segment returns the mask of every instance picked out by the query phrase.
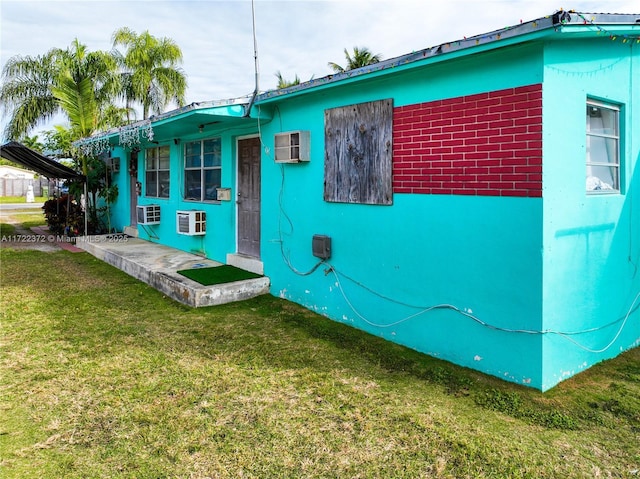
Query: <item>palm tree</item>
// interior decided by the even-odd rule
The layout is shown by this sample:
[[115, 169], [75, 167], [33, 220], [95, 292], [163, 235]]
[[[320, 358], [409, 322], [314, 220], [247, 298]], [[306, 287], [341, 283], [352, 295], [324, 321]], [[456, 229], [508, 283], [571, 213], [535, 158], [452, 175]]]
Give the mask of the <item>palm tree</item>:
[[370, 50], [366, 47], [360, 48], [356, 46], [353, 49], [353, 57], [345, 47], [344, 52], [347, 62], [346, 67], [343, 67], [336, 63], [332, 62], [328, 62], [328, 65], [334, 72], [339, 73], [350, 70], [377, 63], [382, 59], [381, 54], [372, 54]]
[[60, 109], [58, 104], [51, 92], [50, 87], [56, 74], [55, 59], [57, 55], [57, 50], [52, 50], [46, 54], [34, 57], [28, 56], [15, 56], [10, 58], [5, 65], [2, 72], [3, 84], [0, 88], [0, 101], [4, 113], [10, 116], [5, 132], [6, 139], [18, 139], [27, 134], [33, 127], [52, 118]]
[[[77, 39], [72, 43], [72, 48], [60, 56], [58, 73], [55, 84], [51, 88], [51, 92], [66, 115], [70, 123], [71, 137], [77, 139], [88, 137], [103, 126], [103, 112], [109, 108], [111, 101], [120, 91], [120, 86], [115, 59], [110, 54], [103, 52], [88, 52], [86, 46], [79, 43]], [[82, 154], [81, 161], [83, 175], [88, 175], [87, 158]]]
[[108, 104], [102, 109], [98, 124], [98, 130], [106, 130], [112, 128], [117, 127], [131, 123], [131, 117], [133, 114], [133, 121], [136, 120], [135, 110], [130, 107], [121, 107], [114, 104]]
[[51, 88], [53, 94], [68, 117], [71, 125], [72, 136], [76, 138], [81, 138], [90, 136], [96, 130], [98, 123], [98, 103], [94, 95], [92, 82], [90, 78], [84, 77], [76, 81], [73, 77], [71, 73], [67, 71], [61, 75], [56, 85]]
[[53, 49], [41, 57], [11, 58], [3, 72], [6, 82], [0, 90], [0, 96], [6, 108], [14, 110], [7, 131], [8, 137], [22, 137], [39, 122], [48, 119], [56, 113], [62, 113], [67, 117], [70, 126], [63, 136], [69, 143], [70, 155], [79, 161], [83, 175], [87, 178], [87, 186], [91, 195], [87, 200], [87, 211], [97, 225], [96, 196], [102, 185], [96, 174], [105, 165], [71, 148], [73, 141], [89, 136], [100, 129], [122, 121], [123, 115], [112, 103], [119, 93], [121, 86], [115, 58], [108, 52], [91, 52], [76, 39], [67, 50]]
[[41, 56], [29, 57], [16, 56], [9, 59], [2, 72], [4, 83], [0, 90], [0, 99], [6, 112], [12, 112], [5, 134], [9, 138], [19, 138], [25, 135], [34, 127], [61, 112], [68, 118], [77, 139], [91, 135], [101, 124], [101, 113], [116, 96], [120, 88], [119, 79], [116, 73], [117, 64], [111, 55], [105, 52], [88, 52], [87, 47], [75, 39], [69, 49], [53, 49]]
[[291, 81], [285, 79], [280, 71], [277, 71], [275, 75], [276, 76], [278, 80], [277, 89], [281, 89], [286, 88], [300, 84], [300, 80], [297, 74], [296, 74], [294, 79], [295, 80]]
[[123, 94], [128, 108], [132, 102], [142, 103], [143, 119], [147, 119], [150, 113], [161, 113], [169, 103], [174, 102], [180, 106], [184, 105], [187, 82], [185, 74], [178, 66], [182, 61], [182, 54], [181, 50], [174, 41], [168, 38], [156, 38], [147, 31], [139, 34], [126, 27], [115, 31], [112, 38], [114, 48], [120, 45], [127, 49], [124, 54], [115, 49], [114, 54], [122, 69]]
[[23, 145], [33, 150], [38, 152], [42, 152], [44, 148], [44, 144], [39, 141], [38, 135], [30, 136], [25, 135], [18, 141]]
[[72, 164], [69, 159], [73, 158], [74, 152], [73, 142], [76, 141], [72, 138], [70, 129], [60, 125], [55, 125], [53, 129], [44, 132], [45, 140], [44, 148], [49, 152], [49, 156], [55, 157], [59, 161], [63, 160], [66, 161], [65, 165], [75, 169], [76, 165]]

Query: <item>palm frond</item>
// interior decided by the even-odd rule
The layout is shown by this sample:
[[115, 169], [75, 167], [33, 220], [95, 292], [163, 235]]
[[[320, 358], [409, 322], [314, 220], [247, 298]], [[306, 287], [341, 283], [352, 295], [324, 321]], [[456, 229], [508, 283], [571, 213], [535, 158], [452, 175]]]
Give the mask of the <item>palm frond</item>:
[[75, 81], [71, 75], [66, 75], [59, 79], [58, 85], [52, 87], [52, 92], [69, 118], [73, 130], [78, 134], [78, 138], [89, 136], [94, 132], [97, 124], [98, 114], [97, 103], [94, 95], [93, 84], [90, 78], [84, 78], [79, 81]]
[[383, 58], [380, 54], [373, 54], [368, 48], [355, 46], [353, 49], [353, 56], [345, 47], [344, 52], [347, 63], [345, 67], [343, 67], [338, 64], [333, 62], [329, 62], [328, 65], [334, 72], [338, 73], [359, 68], [377, 63]]

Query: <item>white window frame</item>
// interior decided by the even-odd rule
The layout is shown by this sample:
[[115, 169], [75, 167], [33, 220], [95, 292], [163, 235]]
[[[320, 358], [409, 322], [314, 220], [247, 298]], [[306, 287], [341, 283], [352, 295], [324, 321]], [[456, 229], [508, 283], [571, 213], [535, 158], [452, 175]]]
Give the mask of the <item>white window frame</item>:
[[[200, 140], [189, 141], [184, 144], [183, 154], [184, 156], [184, 192], [183, 197], [185, 201], [206, 202], [213, 202], [218, 203], [217, 198], [217, 192], [212, 193], [211, 197], [207, 199], [207, 194], [205, 180], [207, 171], [213, 171], [218, 170], [220, 173], [220, 183], [222, 180], [222, 141], [221, 137], [213, 137]], [[205, 166], [205, 143], [210, 141], [217, 141], [220, 148], [219, 157], [219, 164], [212, 166]], [[187, 184], [187, 172], [200, 171], [200, 198], [197, 198], [190, 194], [189, 188]], [[188, 162], [187, 147], [191, 144], [200, 144], [200, 166], [194, 167], [187, 167]]]
[[[621, 174], [620, 121], [620, 106], [616, 104], [587, 98], [586, 106], [586, 188], [587, 194], [619, 194], [621, 190], [621, 184], [622, 178]], [[614, 120], [613, 131], [592, 131], [590, 119], [592, 114], [597, 115], [599, 110], [606, 110], [614, 113]], [[603, 180], [597, 176], [595, 170], [604, 168], [609, 170], [607, 179]], [[599, 152], [595, 151], [595, 145], [599, 144]], [[610, 180], [614, 184], [609, 184], [606, 180]], [[612, 155], [614, 161], [609, 161]]]
[[[145, 149], [145, 197], [154, 198], [169, 198], [170, 194], [170, 147], [167, 145]], [[148, 174], [154, 173], [156, 177], [155, 186], [156, 184], [156, 189], [155, 194], [149, 190]], [[161, 173], [166, 173], [167, 183], [166, 187], [163, 191], [161, 188], [160, 179]], [[167, 168], [160, 168], [161, 150], [166, 150], [166, 155], [161, 157], [166, 159]], [[155, 161], [151, 168], [150, 166], [152, 160]], [[162, 194], [165, 190], [167, 194]]]

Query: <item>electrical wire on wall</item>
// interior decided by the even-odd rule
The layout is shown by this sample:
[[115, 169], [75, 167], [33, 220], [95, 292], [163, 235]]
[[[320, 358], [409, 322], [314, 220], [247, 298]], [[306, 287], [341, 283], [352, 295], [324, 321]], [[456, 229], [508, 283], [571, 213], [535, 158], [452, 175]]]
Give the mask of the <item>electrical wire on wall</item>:
[[[308, 276], [314, 273], [322, 265], [328, 266], [324, 271], [325, 276], [331, 273], [334, 277], [336, 285], [344, 301], [357, 317], [370, 326], [382, 329], [390, 328], [414, 319], [433, 311], [442, 310], [449, 310], [469, 319], [486, 328], [496, 331], [508, 333], [535, 335], [556, 335], [569, 341], [579, 348], [591, 353], [602, 353], [610, 349], [617, 340], [624, 329], [630, 316], [640, 308], [640, 290], [635, 296], [626, 314], [608, 323], [597, 327], [574, 331], [516, 329], [497, 326], [487, 322], [474, 315], [470, 312], [450, 304], [420, 305], [407, 303], [382, 294], [340, 271], [333, 265], [325, 260], [319, 260], [309, 271], [301, 271], [294, 267], [290, 258], [290, 253], [285, 249], [284, 240], [283, 222], [287, 224], [288, 235], [294, 235], [294, 223], [284, 208], [285, 176], [284, 165], [280, 164], [281, 181], [278, 199], [279, 208], [278, 227], [278, 240], [283, 261], [288, 268], [295, 274], [301, 276]], [[340, 276], [373, 295], [392, 303], [405, 307], [418, 310], [416, 312], [394, 321], [387, 323], [379, 323], [371, 320], [358, 310], [343, 288]], [[613, 326], [622, 321], [612, 340], [605, 347], [598, 349], [591, 348], [574, 339], [573, 336], [596, 332]], [[267, 156], [271, 155], [266, 151]]]
[[[547, 335], [551, 334], [559, 336], [571, 342], [579, 348], [592, 353], [603, 353], [612, 347], [624, 329], [630, 316], [640, 308], [640, 290], [636, 295], [625, 315], [606, 324], [591, 328], [574, 331], [516, 329], [497, 326], [483, 320], [468, 311], [451, 304], [419, 305], [400, 301], [376, 291], [359, 281], [341, 272], [329, 262], [321, 260], [309, 270], [305, 272], [299, 271], [292, 265], [289, 254], [285, 252], [283, 235], [281, 223], [283, 216], [290, 226], [290, 233], [293, 233], [293, 222], [284, 209], [283, 203], [284, 185], [284, 170], [282, 170], [282, 179], [279, 200], [281, 210], [278, 228], [281, 253], [284, 263], [294, 273], [301, 276], [307, 276], [312, 274], [322, 265], [326, 265], [325, 276], [331, 273], [334, 277], [336, 285], [344, 301], [357, 317], [370, 326], [382, 329], [394, 327], [433, 311], [442, 310], [449, 310], [469, 319], [486, 328], [499, 332], [534, 335]], [[378, 323], [371, 320], [358, 310], [343, 288], [340, 276], [381, 299], [398, 305], [419, 310], [397, 320], [387, 323]], [[589, 347], [572, 338], [574, 336], [600, 331], [612, 326], [621, 321], [622, 323], [612, 339], [604, 348], [594, 349]]]
[[[345, 302], [357, 317], [370, 326], [382, 329], [391, 328], [431, 312], [439, 310], [449, 310], [469, 319], [486, 328], [496, 331], [508, 333], [535, 335], [544, 335], [553, 334], [561, 337], [571, 342], [579, 348], [592, 353], [601, 353], [611, 348], [622, 332], [632, 314], [640, 308], [640, 290], [636, 295], [625, 315], [601, 326], [575, 331], [541, 330], [517, 329], [496, 326], [481, 319], [470, 312], [450, 304], [420, 305], [407, 303], [382, 294], [340, 271], [333, 265], [325, 260], [319, 260], [309, 271], [301, 271], [294, 267], [290, 258], [290, 253], [285, 248], [284, 242], [283, 221], [288, 225], [286, 234], [293, 235], [294, 231], [294, 224], [284, 207], [285, 177], [285, 167], [280, 163], [281, 181], [278, 197], [279, 214], [278, 221], [278, 240], [283, 261], [290, 271], [299, 276], [308, 276], [314, 273], [322, 265], [328, 266], [324, 271], [325, 276], [332, 273], [339, 291]], [[342, 285], [341, 276], [371, 294], [389, 302], [405, 307], [418, 310], [416, 312], [394, 321], [387, 323], [378, 323], [369, 319], [357, 309], [345, 291]], [[598, 349], [590, 348], [572, 338], [574, 336], [595, 332], [611, 327], [621, 321], [623, 321], [613, 338], [605, 347]], [[264, 150], [267, 157], [273, 159], [268, 150], [262, 143], [262, 135], [258, 124], [259, 137]]]
[[[328, 263], [329, 269], [325, 273], [333, 273], [339, 290], [343, 298], [351, 310], [363, 321], [371, 326], [384, 329], [393, 327], [435, 310], [450, 310], [470, 319], [486, 328], [507, 333], [515, 333], [535, 335], [543, 335], [552, 334], [557, 335], [571, 342], [583, 350], [593, 353], [602, 353], [609, 349], [620, 336], [630, 316], [640, 308], [640, 290], [636, 295], [625, 315], [601, 326], [576, 331], [540, 330], [515, 329], [496, 326], [486, 322], [469, 312], [450, 304], [441, 304], [424, 306], [411, 304], [399, 301], [379, 293], [339, 271]], [[340, 275], [372, 294], [392, 303], [419, 310], [414, 313], [392, 322], [382, 324], [371, 321], [358, 311], [347, 295], [340, 280]], [[591, 349], [570, 337], [599, 331], [612, 326], [621, 321], [623, 321], [612, 340], [604, 347], [600, 349]]]
[[281, 176], [281, 182], [279, 194], [278, 238], [282, 258], [289, 269], [297, 275], [302, 276], [306, 276], [310, 275], [318, 269], [322, 264], [326, 264], [324, 260], [318, 261], [310, 270], [303, 272], [295, 268], [291, 262], [290, 257], [290, 252], [285, 252], [282, 224], [282, 218], [286, 219], [290, 229], [289, 234], [292, 235], [294, 231], [293, 222], [286, 212], [284, 208], [285, 171], [284, 169], [284, 165], [280, 164]]
[[[287, 213], [284, 207], [285, 175], [285, 169], [283, 164], [279, 164], [281, 176], [280, 189], [279, 188], [278, 201], [279, 212], [278, 219], [278, 239], [276, 240], [280, 246], [280, 250], [283, 261], [290, 270], [297, 275], [302, 276], [306, 276], [310, 275], [318, 269], [324, 262], [323, 260], [319, 261], [309, 271], [301, 271], [294, 267], [290, 259], [290, 252], [285, 251], [283, 227], [283, 219], [288, 225], [289, 230], [287, 234], [292, 235], [294, 231], [294, 227], [293, 222]], [[262, 139], [261, 124], [259, 120], [260, 116], [260, 107], [258, 104], [258, 136], [262, 150], [267, 158], [271, 159], [275, 164], [275, 159], [268, 147], [264, 144]], [[282, 131], [282, 119], [278, 108], [276, 106], [276, 111], [280, 119], [280, 131]]]
[[[636, 295], [625, 315], [606, 324], [597, 327], [574, 331], [516, 329], [497, 326], [487, 322], [469, 312], [451, 304], [419, 305], [400, 301], [376, 291], [359, 281], [341, 272], [330, 263], [324, 260], [319, 260], [309, 271], [301, 271], [294, 267], [290, 258], [290, 252], [286, 251], [284, 243], [283, 220], [288, 226], [288, 235], [294, 235], [294, 224], [284, 207], [285, 173], [284, 167], [281, 163], [281, 181], [278, 199], [279, 207], [278, 230], [278, 240], [283, 261], [288, 268], [295, 274], [301, 276], [308, 276], [312, 274], [322, 265], [326, 265], [325, 276], [332, 273], [339, 291], [345, 302], [357, 317], [370, 326], [382, 329], [391, 328], [431, 312], [439, 310], [450, 310], [477, 323], [486, 328], [499, 332], [534, 335], [546, 335], [551, 334], [559, 336], [569, 341], [581, 349], [593, 353], [602, 353], [611, 348], [624, 329], [630, 316], [640, 308], [640, 290]], [[342, 285], [341, 276], [371, 294], [389, 302], [405, 307], [419, 310], [395, 321], [387, 323], [378, 323], [369, 319], [357, 309], [345, 291]], [[612, 340], [603, 348], [595, 349], [589, 347], [572, 338], [574, 336], [601, 331], [618, 323], [622, 322]]]

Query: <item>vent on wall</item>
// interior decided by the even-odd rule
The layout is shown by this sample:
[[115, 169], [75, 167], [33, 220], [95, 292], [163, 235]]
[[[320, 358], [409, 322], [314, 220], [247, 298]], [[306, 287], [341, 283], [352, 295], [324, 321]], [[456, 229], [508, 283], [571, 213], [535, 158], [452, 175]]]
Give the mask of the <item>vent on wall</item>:
[[187, 211], [177, 211], [176, 222], [176, 230], [178, 234], [189, 235], [204, 235], [206, 232], [206, 212], [194, 210]]
[[275, 135], [275, 163], [291, 163], [306, 162], [310, 160], [310, 136], [309, 131], [291, 131], [293, 132], [280, 133]]
[[160, 223], [160, 206], [155, 204], [149, 205], [137, 205], [137, 223], [144, 225], [154, 225]]

